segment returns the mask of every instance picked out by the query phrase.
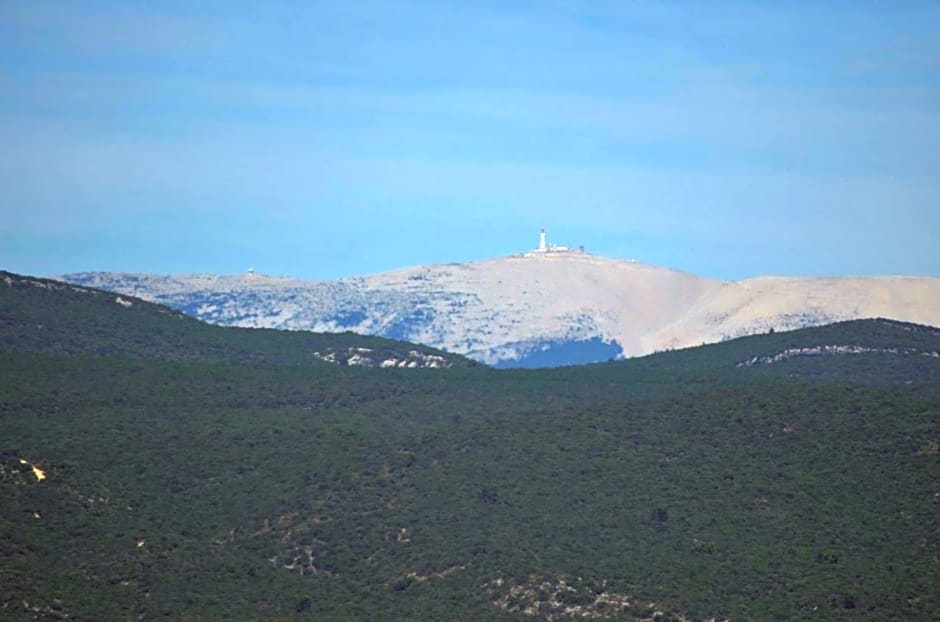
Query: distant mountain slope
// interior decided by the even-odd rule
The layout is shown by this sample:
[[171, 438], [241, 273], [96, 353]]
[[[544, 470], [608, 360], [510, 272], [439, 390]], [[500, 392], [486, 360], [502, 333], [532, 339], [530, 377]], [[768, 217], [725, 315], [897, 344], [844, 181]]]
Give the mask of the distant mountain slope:
[[321, 334], [267, 330], [247, 331], [209, 325], [166, 307], [123, 294], [115, 294], [47, 279], [34, 278], [0, 271], [0, 352], [45, 352], [75, 356], [96, 356], [109, 355], [186, 360], [205, 360], [275, 364], [296, 364], [322, 361], [347, 365], [398, 367], [445, 367], [475, 365], [469, 359], [423, 346], [351, 333]]
[[770, 329], [786, 330], [858, 318], [884, 318], [935, 326], [940, 325], [940, 279], [911, 277], [861, 277], [815, 278], [761, 277], [738, 282], [702, 297], [677, 320], [645, 339], [647, 350], [659, 350], [672, 347], [685, 347], [695, 343], [720, 341], [728, 338], [764, 332]]
[[823, 324], [842, 320], [878, 317], [940, 326], [940, 279], [904, 277], [803, 278], [765, 277], [735, 282], [713, 280], [678, 271], [578, 252], [532, 253], [469, 263], [420, 266], [375, 275], [329, 281], [310, 281], [254, 275], [228, 276], [165, 276], [111, 273], [66, 274], [64, 280], [157, 301], [209, 322], [226, 325], [331, 331], [347, 330], [422, 343], [499, 366], [547, 366], [604, 360], [717, 341], [749, 334]]

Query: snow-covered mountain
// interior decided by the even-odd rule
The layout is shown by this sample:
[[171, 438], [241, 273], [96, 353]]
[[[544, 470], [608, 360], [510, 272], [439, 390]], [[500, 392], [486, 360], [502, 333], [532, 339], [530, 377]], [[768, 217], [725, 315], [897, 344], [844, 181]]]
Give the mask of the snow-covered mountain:
[[411, 341], [466, 355], [488, 364], [503, 366], [540, 366], [579, 363], [714, 342], [743, 335], [822, 324], [840, 320], [879, 317], [940, 326], [940, 279], [925, 277], [862, 277], [816, 278], [762, 277], [735, 282], [715, 280], [673, 270], [580, 252], [549, 250], [467, 263], [419, 266], [369, 276], [329, 280], [304, 280], [249, 274], [230, 276], [192, 275], [178, 276], [114, 273], [84, 273], [65, 275], [64, 280], [159, 302], [209, 322], [226, 325], [322, 331], [352, 331]]

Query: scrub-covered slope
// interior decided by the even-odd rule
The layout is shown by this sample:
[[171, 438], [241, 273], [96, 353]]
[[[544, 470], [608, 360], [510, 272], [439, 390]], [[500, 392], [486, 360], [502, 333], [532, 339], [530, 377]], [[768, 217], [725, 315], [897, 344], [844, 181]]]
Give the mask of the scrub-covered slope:
[[56, 332], [40, 332], [26, 349], [21, 328], [36, 320], [35, 309], [8, 301], [36, 300], [36, 292], [24, 286], [0, 289], [5, 304], [0, 341], [0, 618], [6, 619], [559, 620], [587, 617], [616, 620], [928, 619], [940, 606], [938, 497], [940, 430], [940, 336], [935, 329], [877, 319], [749, 338], [609, 364], [534, 371], [469, 368], [401, 370], [276, 361], [256, 331], [213, 327], [166, 315], [192, 327], [185, 342], [211, 344], [223, 333], [241, 348], [236, 356], [168, 356], [149, 336], [162, 320], [131, 314], [101, 352], [58, 348], [58, 336], [87, 330], [89, 317], [127, 309], [110, 295], [60, 289], [43, 313], [59, 317]]

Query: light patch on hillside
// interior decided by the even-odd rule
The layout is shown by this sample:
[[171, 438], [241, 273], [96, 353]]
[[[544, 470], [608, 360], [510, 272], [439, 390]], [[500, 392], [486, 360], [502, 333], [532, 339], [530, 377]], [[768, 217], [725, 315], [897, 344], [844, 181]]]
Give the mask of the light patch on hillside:
[[[570, 618], [595, 619], [630, 616], [639, 622], [690, 622], [690, 618], [680, 613], [671, 612], [661, 605], [613, 590], [606, 580], [586, 580], [581, 577], [534, 575], [525, 583], [517, 583], [498, 578], [489, 583], [488, 590], [494, 606], [508, 613], [520, 613], [526, 616], [552, 621]], [[711, 617], [705, 622], [731, 622], [725, 618]]]
[[798, 348], [790, 348], [769, 356], [756, 356], [737, 364], [737, 367], [749, 367], [772, 364], [793, 358], [867, 354], [886, 354], [902, 356], [923, 356], [933, 358], [940, 358], [940, 352], [932, 351], [922, 351], [914, 349], [884, 348], [876, 348], [848, 345], [821, 345], [817, 346]]
[[339, 365], [369, 367], [414, 369], [419, 368], [448, 368], [453, 366], [452, 362], [440, 355], [427, 354], [411, 349], [407, 353], [389, 357], [379, 360], [370, 348], [350, 347], [343, 351], [337, 351], [331, 348], [323, 352], [318, 351], [313, 353], [314, 358], [326, 362]]
[[412, 579], [419, 582], [423, 582], [433, 579], [445, 578], [466, 569], [468, 565], [455, 565], [436, 571], [430, 571], [422, 574], [415, 571], [411, 572], [406, 575], [407, 579]]
[[46, 479], [46, 475], [45, 471], [34, 464], [25, 459], [21, 458], [20, 461], [21, 464], [26, 465], [30, 467], [37, 481], [41, 481]]

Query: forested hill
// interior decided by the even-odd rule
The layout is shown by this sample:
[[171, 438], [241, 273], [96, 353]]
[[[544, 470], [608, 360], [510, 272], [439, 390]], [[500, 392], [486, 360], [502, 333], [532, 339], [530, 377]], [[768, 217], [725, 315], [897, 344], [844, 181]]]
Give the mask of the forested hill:
[[477, 365], [471, 360], [424, 346], [351, 333], [313, 333], [305, 331], [279, 331], [268, 329], [240, 330], [208, 325], [169, 308], [132, 297], [46, 279], [36, 278], [0, 271], [0, 349], [9, 351], [44, 352], [60, 355], [103, 356], [107, 355], [157, 359], [250, 362], [269, 364], [307, 364], [318, 361], [350, 365], [412, 367], [444, 367]]
[[405, 343], [345, 336], [214, 328], [137, 299], [0, 273], [0, 620], [486, 620], [538, 622], [590, 618], [617, 620], [926, 620], [940, 610], [940, 460], [940, 336], [935, 329], [875, 319], [766, 335], [613, 363], [533, 371], [465, 367], [403, 370], [327, 365], [310, 354], [327, 348], [416, 349]]
[[[915, 378], [921, 383], [934, 379], [933, 374], [940, 366], [923, 364], [928, 360], [940, 360], [940, 329], [932, 327], [883, 319], [869, 319], [840, 322], [823, 326], [740, 338], [717, 344], [660, 353], [639, 359], [613, 364], [627, 368], [655, 370], [676, 374], [687, 372], [704, 371], [713, 374], [730, 372], [731, 368], [773, 375], [846, 381], [857, 384], [871, 383], [880, 384]], [[740, 380], [748, 375], [738, 374]]]

